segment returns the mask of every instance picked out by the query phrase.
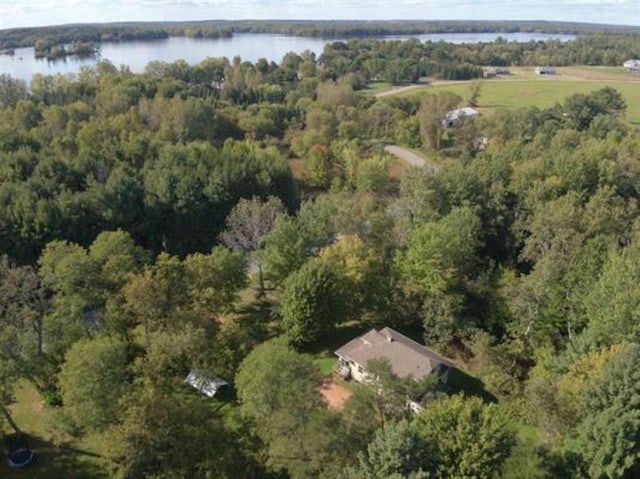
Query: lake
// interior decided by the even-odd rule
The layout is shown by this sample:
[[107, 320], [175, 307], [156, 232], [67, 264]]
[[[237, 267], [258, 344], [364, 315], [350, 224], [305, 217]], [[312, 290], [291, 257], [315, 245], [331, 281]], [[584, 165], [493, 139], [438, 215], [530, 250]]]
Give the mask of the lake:
[[[261, 58], [265, 58], [270, 61], [280, 62], [285, 54], [292, 51], [298, 53], [308, 50], [321, 54], [326, 44], [340, 39], [298, 37], [272, 34], [237, 34], [230, 38], [212, 39], [198, 39], [182, 37], [173, 37], [162, 40], [113, 43], [104, 43], [100, 45], [101, 54], [100, 58], [109, 60], [117, 66], [128, 65], [134, 73], [142, 72], [147, 64], [154, 60], [168, 62], [184, 59], [191, 64], [196, 64], [208, 57], [229, 57], [239, 56], [244, 60], [254, 62]], [[14, 56], [0, 55], [0, 74], [7, 74], [29, 81], [34, 73], [51, 74], [77, 72], [81, 66], [91, 66], [97, 62], [99, 58], [87, 58], [83, 59], [71, 57], [53, 61], [35, 58], [33, 48], [17, 48]], [[384, 39], [403, 40], [414, 37], [422, 41], [446, 41], [454, 43], [469, 43], [490, 42], [500, 37], [509, 41], [526, 42], [532, 40], [543, 40], [557, 39], [567, 42], [575, 37], [571, 35], [563, 35], [519, 32], [515, 33], [476, 33], [405, 35], [398, 35], [375, 38]]]

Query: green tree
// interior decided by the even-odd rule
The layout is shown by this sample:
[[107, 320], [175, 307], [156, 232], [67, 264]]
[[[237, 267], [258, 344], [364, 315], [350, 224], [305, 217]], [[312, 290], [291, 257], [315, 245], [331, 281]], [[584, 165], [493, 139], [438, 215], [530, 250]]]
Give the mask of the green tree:
[[243, 413], [257, 422], [259, 428], [264, 427], [268, 428], [271, 416], [277, 412], [285, 410], [293, 405], [311, 410], [315, 409], [322, 402], [319, 393], [320, 377], [316, 368], [308, 358], [292, 350], [282, 339], [278, 338], [259, 345], [247, 356], [241, 364], [237, 374], [235, 383]]
[[54, 241], [47, 244], [39, 260], [40, 267], [39, 271], [45, 286], [53, 292], [52, 308], [45, 321], [45, 329], [49, 331], [50, 351], [61, 354], [76, 339], [91, 334], [99, 329], [112, 329], [121, 333], [127, 326], [128, 320], [118, 313], [122, 308], [123, 299], [120, 294], [123, 287], [130, 279], [148, 260], [148, 253], [135, 244], [128, 233], [119, 230], [100, 233], [87, 250], [76, 243]]
[[28, 93], [26, 83], [22, 80], [13, 78], [9, 75], [3, 74], [0, 77], [0, 109], [12, 108], [21, 100], [26, 98]]
[[637, 280], [640, 276], [640, 266], [638, 260], [640, 251], [638, 242], [635, 238], [631, 245], [620, 251], [612, 251], [602, 268], [599, 278], [585, 296], [583, 304], [585, 318], [588, 322], [583, 341], [590, 347], [597, 348], [622, 342], [635, 340], [640, 333], [637, 316], [640, 305], [640, 291]]
[[582, 422], [577, 426], [575, 440], [569, 442], [569, 448], [584, 458], [584, 466], [588, 476], [594, 478], [617, 478], [636, 477], [640, 472], [640, 374], [637, 365], [640, 360], [640, 345], [630, 343], [624, 350], [604, 365], [600, 378], [589, 387], [585, 388], [583, 395], [583, 402], [586, 406]]
[[216, 405], [193, 392], [177, 393], [151, 387], [131, 391], [121, 402], [121, 423], [111, 429], [107, 438], [109, 442], [107, 460], [112, 472], [113, 477], [138, 479], [153, 477], [163, 479], [193, 477], [212, 478], [222, 478], [239, 477], [235, 474], [242, 469], [242, 462], [234, 453], [233, 443], [214, 409]]
[[[367, 379], [366, 384], [357, 386], [352, 397], [348, 402], [346, 406], [347, 411], [352, 415], [364, 413], [369, 420], [374, 419], [373, 424], [384, 429], [388, 423], [405, 418], [409, 413], [406, 403], [409, 398], [413, 398], [413, 387], [417, 385], [412, 378], [400, 379], [393, 373], [389, 362], [386, 358], [370, 360], [366, 365]], [[426, 393], [428, 388], [425, 389], [422, 393]]]
[[185, 264], [178, 258], [163, 253], [158, 256], [154, 265], [147, 267], [144, 271], [133, 276], [123, 289], [126, 311], [131, 317], [133, 324], [142, 324], [146, 333], [162, 329], [167, 330], [182, 319], [193, 318], [194, 312], [189, 306], [188, 285], [185, 281], [186, 272]]
[[422, 307], [424, 316], [425, 334], [427, 338], [446, 342], [460, 329], [459, 318], [462, 308], [463, 298], [459, 293], [463, 279], [474, 272], [475, 254], [480, 244], [479, 237], [480, 223], [476, 215], [468, 208], [455, 208], [444, 218], [418, 226], [411, 234], [406, 250], [397, 252], [395, 260], [401, 275], [404, 291], [422, 300]]
[[385, 428], [377, 430], [374, 438], [365, 450], [358, 453], [355, 465], [346, 467], [343, 473], [344, 479], [417, 479], [430, 477], [424, 469], [428, 464], [424, 456], [426, 448], [422, 438], [408, 422], [404, 421], [388, 424]]
[[66, 358], [59, 375], [59, 381], [65, 412], [70, 418], [76, 427], [89, 430], [101, 430], [113, 423], [118, 415], [120, 399], [126, 391], [128, 386], [126, 367], [127, 361], [125, 344], [109, 337], [104, 336], [88, 340], [82, 340], [74, 344], [66, 354]]
[[323, 261], [314, 259], [309, 261], [297, 271], [287, 278], [285, 283], [281, 301], [282, 328], [289, 339], [293, 344], [299, 345], [313, 342], [333, 328], [343, 318], [346, 311], [343, 293], [338, 276], [332, 267]]
[[478, 398], [464, 398], [461, 394], [431, 403], [417, 418], [416, 428], [425, 445], [427, 456], [432, 465], [433, 470], [438, 477], [472, 478], [477, 477], [493, 477], [499, 473], [515, 442], [513, 434], [508, 430], [505, 418], [500, 413], [496, 405], [486, 405]]
[[388, 189], [390, 184], [389, 175], [389, 162], [386, 158], [382, 157], [380, 158], [370, 158], [363, 161], [358, 165], [356, 180], [356, 189], [361, 192], [383, 193]]
[[[5, 256], [0, 256], [0, 357], [6, 368], [17, 372], [35, 383], [41, 390], [45, 388], [50, 372], [48, 366], [49, 361], [44, 352], [44, 335], [43, 316], [47, 305], [46, 294], [41, 281], [33, 267], [27, 266], [16, 266]], [[10, 385], [14, 382], [6, 380], [2, 382], [10, 391]]]
[[309, 246], [307, 243], [304, 233], [300, 231], [299, 223], [296, 219], [285, 215], [280, 215], [277, 219], [272, 230], [265, 238], [265, 248], [262, 254], [265, 270], [266, 279], [278, 285], [282, 285], [287, 277], [302, 266], [311, 253]]
[[418, 118], [420, 122], [420, 129], [423, 139], [423, 144], [430, 146], [433, 150], [439, 150], [441, 146], [442, 135], [446, 126], [444, 122], [447, 113], [457, 107], [462, 100], [459, 96], [449, 92], [445, 92], [435, 95], [428, 95], [423, 99], [418, 112]]
[[191, 304], [194, 309], [201, 310], [206, 314], [216, 315], [220, 312], [229, 311], [237, 299], [238, 292], [246, 285], [246, 262], [242, 254], [232, 252], [223, 247], [214, 247], [209, 255], [197, 253], [188, 256], [184, 261], [186, 283]]
[[329, 149], [322, 145], [313, 145], [304, 159], [303, 168], [303, 172], [305, 180], [310, 186], [320, 188], [326, 188], [330, 185], [333, 175], [333, 159]]
[[474, 107], [474, 108], [478, 106], [478, 102], [483, 84], [479, 81], [476, 81], [470, 84], [469, 91], [469, 97], [467, 103], [469, 107]]
[[264, 443], [268, 467], [275, 471], [285, 471], [293, 478], [299, 479], [319, 477], [321, 472], [331, 470], [333, 463], [341, 459], [337, 455], [339, 439], [339, 421], [338, 416], [326, 410], [319, 393], [321, 378], [318, 371], [309, 358], [293, 351], [281, 338], [258, 345], [241, 364], [235, 380], [242, 412], [253, 424], [256, 432]]

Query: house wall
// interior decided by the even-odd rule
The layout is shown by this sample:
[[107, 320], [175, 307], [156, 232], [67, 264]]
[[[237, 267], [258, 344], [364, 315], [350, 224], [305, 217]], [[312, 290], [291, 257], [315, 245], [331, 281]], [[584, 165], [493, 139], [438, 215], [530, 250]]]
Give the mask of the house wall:
[[340, 364], [349, 368], [351, 378], [359, 382], [364, 382], [366, 375], [365, 371], [363, 366], [347, 358], [339, 357]]

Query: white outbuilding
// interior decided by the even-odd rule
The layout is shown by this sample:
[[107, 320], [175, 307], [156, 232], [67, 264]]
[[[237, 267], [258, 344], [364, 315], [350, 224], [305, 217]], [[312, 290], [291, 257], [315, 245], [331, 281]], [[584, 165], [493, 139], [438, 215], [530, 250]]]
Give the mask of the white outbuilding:
[[453, 127], [460, 122], [463, 118], [474, 119], [479, 116], [479, 112], [473, 108], [468, 107], [449, 111], [445, 116], [442, 123], [444, 128], [449, 128]]
[[640, 60], [638, 59], [631, 59], [625, 62], [624, 62], [623, 66], [627, 72], [634, 73], [640, 73]]
[[202, 393], [211, 398], [215, 396], [222, 387], [230, 385], [229, 383], [222, 379], [218, 378], [211, 378], [197, 371], [191, 371], [184, 381]]
[[538, 75], [555, 75], [556, 73], [556, 68], [552, 66], [540, 66], [535, 68], [535, 73]]

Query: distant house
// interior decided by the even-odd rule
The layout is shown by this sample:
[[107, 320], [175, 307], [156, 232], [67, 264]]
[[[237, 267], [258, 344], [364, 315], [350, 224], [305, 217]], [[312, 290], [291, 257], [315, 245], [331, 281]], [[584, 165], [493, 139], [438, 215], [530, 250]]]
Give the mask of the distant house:
[[500, 75], [510, 75], [510, 71], [509, 67], [499, 66], [497, 67], [488, 67], [483, 70], [484, 76], [486, 78], [493, 78]]
[[468, 107], [454, 110], [447, 112], [442, 122], [444, 128], [449, 128], [453, 127], [464, 118], [474, 119], [479, 116], [479, 112], [472, 108]]
[[484, 68], [483, 73], [484, 78], [494, 78], [497, 76], [497, 72], [496, 74], [495, 69], [485, 69]]
[[453, 366], [452, 362], [405, 336], [390, 328], [386, 327], [380, 331], [373, 329], [365, 334], [350, 341], [335, 352], [338, 357], [338, 371], [346, 378], [351, 378], [359, 382], [366, 382], [367, 375], [366, 370], [368, 362], [375, 359], [387, 359], [391, 367], [391, 371], [399, 378], [412, 378], [417, 381], [424, 379], [427, 375], [435, 374], [444, 385], [447, 381], [449, 371]]
[[624, 62], [623, 66], [627, 72], [636, 73], [640, 73], [640, 60], [636, 59], [632, 59], [625, 62]]
[[197, 371], [191, 371], [185, 380], [191, 386], [212, 399], [218, 392], [222, 388], [229, 385], [229, 383], [219, 378], [211, 378]]
[[540, 66], [535, 68], [535, 73], [538, 75], [555, 75], [556, 73], [556, 68], [551, 66]]

